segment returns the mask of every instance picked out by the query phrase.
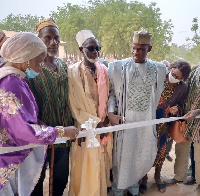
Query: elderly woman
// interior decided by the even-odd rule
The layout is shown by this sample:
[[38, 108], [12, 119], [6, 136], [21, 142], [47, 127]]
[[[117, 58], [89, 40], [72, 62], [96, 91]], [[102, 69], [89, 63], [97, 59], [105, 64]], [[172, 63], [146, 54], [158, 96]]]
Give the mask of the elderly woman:
[[[165, 118], [173, 116], [182, 115], [183, 113], [183, 109], [185, 100], [187, 93], [187, 86], [185, 82], [183, 81], [186, 81], [190, 73], [191, 69], [189, 63], [183, 60], [180, 60], [176, 61], [170, 65], [170, 72], [166, 75], [166, 79], [163, 92], [162, 92], [160, 100], [156, 112], [157, 118]], [[160, 175], [163, 163], [165, 159], [165, 156], [167, 140], [169, 133], [169, 123], [163, 123], [158, 125], [157, 124], [157, 129], [158, 149], [157, 156], [155, 162], [154, 161], [155, 173], [154, 178], [159, 190], [161, 193], [165, 192], [166, 188], [160, 177]], [[140, 185], [140, 192], [144, 193], [146, 191], [147, 187], [146, 185], [147, 181], [147, 176], [148, 175], [144, 176]]]
[[[50, 127], [43, 125], [39, 125], [37, 118], [38, 110], [36, 103], [27, 83], [27, 78], [32, 78], [36, 76], [41, 69], [43, 64], [43, 61], [47, 53], [46, 47], [42, 41], [32, 33], [19, 33], [8, 39], [3, 45], [1, 49], [1, 55], [5, 60], [6, 62], [4, 66], [0, 68], [0, 148], [0, 196], [12, 196], [17, 195], [22, 196], [26, 196], [30, 195], [36, 183], [40, 176], [41, 170], [43, 165], [46, 152], [46, 144], [53, 144], [57, 136], [58, 137], [69, 137], [74, 140], [79, 131], [74, 127]], [[34, 148], [11, 152], [7, 153], [4, 151], [5, 147], [16, 147], [28, 145], [29, 144], [36, 144], [41, 146]]]

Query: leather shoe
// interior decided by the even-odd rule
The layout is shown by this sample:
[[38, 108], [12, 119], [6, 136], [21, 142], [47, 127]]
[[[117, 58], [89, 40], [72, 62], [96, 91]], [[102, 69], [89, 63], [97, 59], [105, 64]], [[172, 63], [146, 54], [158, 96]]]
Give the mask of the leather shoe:
[[192, 185], [196, 183], [196, 180], [192, 177], [188, 177], [184, 183], [186, 185]]
[[171, 179], [167, 181], [165, 181], [166, 184], [170, 184], [183, 183], [183, 181], [179, 181], [174, 178], [172, 179]]

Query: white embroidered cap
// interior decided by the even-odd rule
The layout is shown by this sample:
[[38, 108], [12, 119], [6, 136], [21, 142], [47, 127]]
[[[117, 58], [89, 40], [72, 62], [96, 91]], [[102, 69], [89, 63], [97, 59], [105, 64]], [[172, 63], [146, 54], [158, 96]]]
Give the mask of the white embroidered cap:
[[78, 43], [79, 47], [82, 47], [83, 43], [89, 38], [95, 38], [95, 37], [91, 31], [89, 30], [83, 30], [79, 31], [76, 35], [76, 40]]

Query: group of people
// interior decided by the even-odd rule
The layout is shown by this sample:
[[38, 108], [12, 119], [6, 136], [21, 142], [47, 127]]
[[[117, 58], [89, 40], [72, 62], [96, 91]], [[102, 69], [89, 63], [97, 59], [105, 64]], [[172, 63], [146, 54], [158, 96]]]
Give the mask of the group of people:
[[[93, 148], [87, 148], [87, 138], [76, 138], [82, 130], [81, 125], [90, 118], [97, 122], [97, 128], [118, 125], [124, 123], [143, 121], [172, 116], [183, 115], [187, 110], [186, 119], [192, 119], [200, 113], [198, 109], [200, 104], [198, 90], [200, 69], [198, 65], [191, 70], [189, 63], [181, 59], [171, 64], [168, 71], [164, 64], [147, 59], [147, 55], [152, 49], [151, 42], [152, 34], [143, 29], [134, 33], [132, 45], [132, 57], [109, 63], [108, 68], [98, 61], [101, 45], [90, 30], [80, 30], [75, 37], [84, 60], [68, 67], [57, 55], [60, 38], [59, 28], [52, 18], [41, 21], [36, 27], [37, 35], [30, 33], [19, 33], [7, 39], [0, 39], [1, 48], [0, 55], [3, 60], [0, 69], [0, 196], [11, 196], [42, 196], [46, 169], [49, 162], [52, 178], [53, 196], [61, 196], [70, 178], [69, 196], [106, 196], [108, 188], [112, 187], [113, 196], [122, 196], [126, 193], [131, 196], [136, 196], [146, 191], [147, 174], [153, 165], [155, 169], [155, 181], [160, 192], [164, 192], [166, 188], [160, 177], [162, 165], [165, 159], [166, 146], [169, 135], [169, 123], [162, 124], [118, 131], [114, 133], [104, 133], [96, 136], [101, 146]], [[188, 121], [185, 137], [192, 138], [187, 142], [176, 145], [177, 156], [176, 161], [174, 183], [184, 180], [188, 161], [190, 142], [194, 141], [195, 160], [197, 160], [195, 177], [199, 188], [200, 180], [198, 164], [199, 132], [198, 128], [200, 121], [196, 119]], [[22, 147], [31, 144], [38, 144], [38, 146], [30, 149], [25, 148], [18, 151], [7, 152], [6, 147]], [[60, 137], [66, 137], [71, 138], [66, 143], [54, 144], [55, 140]], [[186, 81], [189, 77], [189, 81], [187, 86]]]

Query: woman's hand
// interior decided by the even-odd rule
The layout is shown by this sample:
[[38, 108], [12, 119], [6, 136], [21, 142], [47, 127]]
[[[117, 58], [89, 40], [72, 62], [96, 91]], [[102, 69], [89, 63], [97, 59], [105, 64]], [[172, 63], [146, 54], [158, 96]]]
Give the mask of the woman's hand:
[[176, 115], [178, 112], [178, 107], [176, 106], [171, 107], [169, 108], [169, 112], [173, 115]]
[[187, 120], [192, 120], [193, 119], [200, 114], [200, 109], [195, 109], [197, 110], [192, 110], [188, 112], [188, 113], [184, 115], [184, 119]]
[[77, 128], [73, 126], [68, 126], [70, 127], [64, 127], [64, 130], [65, 132], [63, 137], [67, 137], [71, 139], [72, 140], [76, 138], [78, 136], [79, 132]]
[[108, 117], [110, 122], [112, 126], [117, 125], [119, 125], [119, 120], [121, 119], [122, 120], [125, 118], [123, 116], [115, 115], [114, 113], [110, 112], [109, 114], [108, 112]]

